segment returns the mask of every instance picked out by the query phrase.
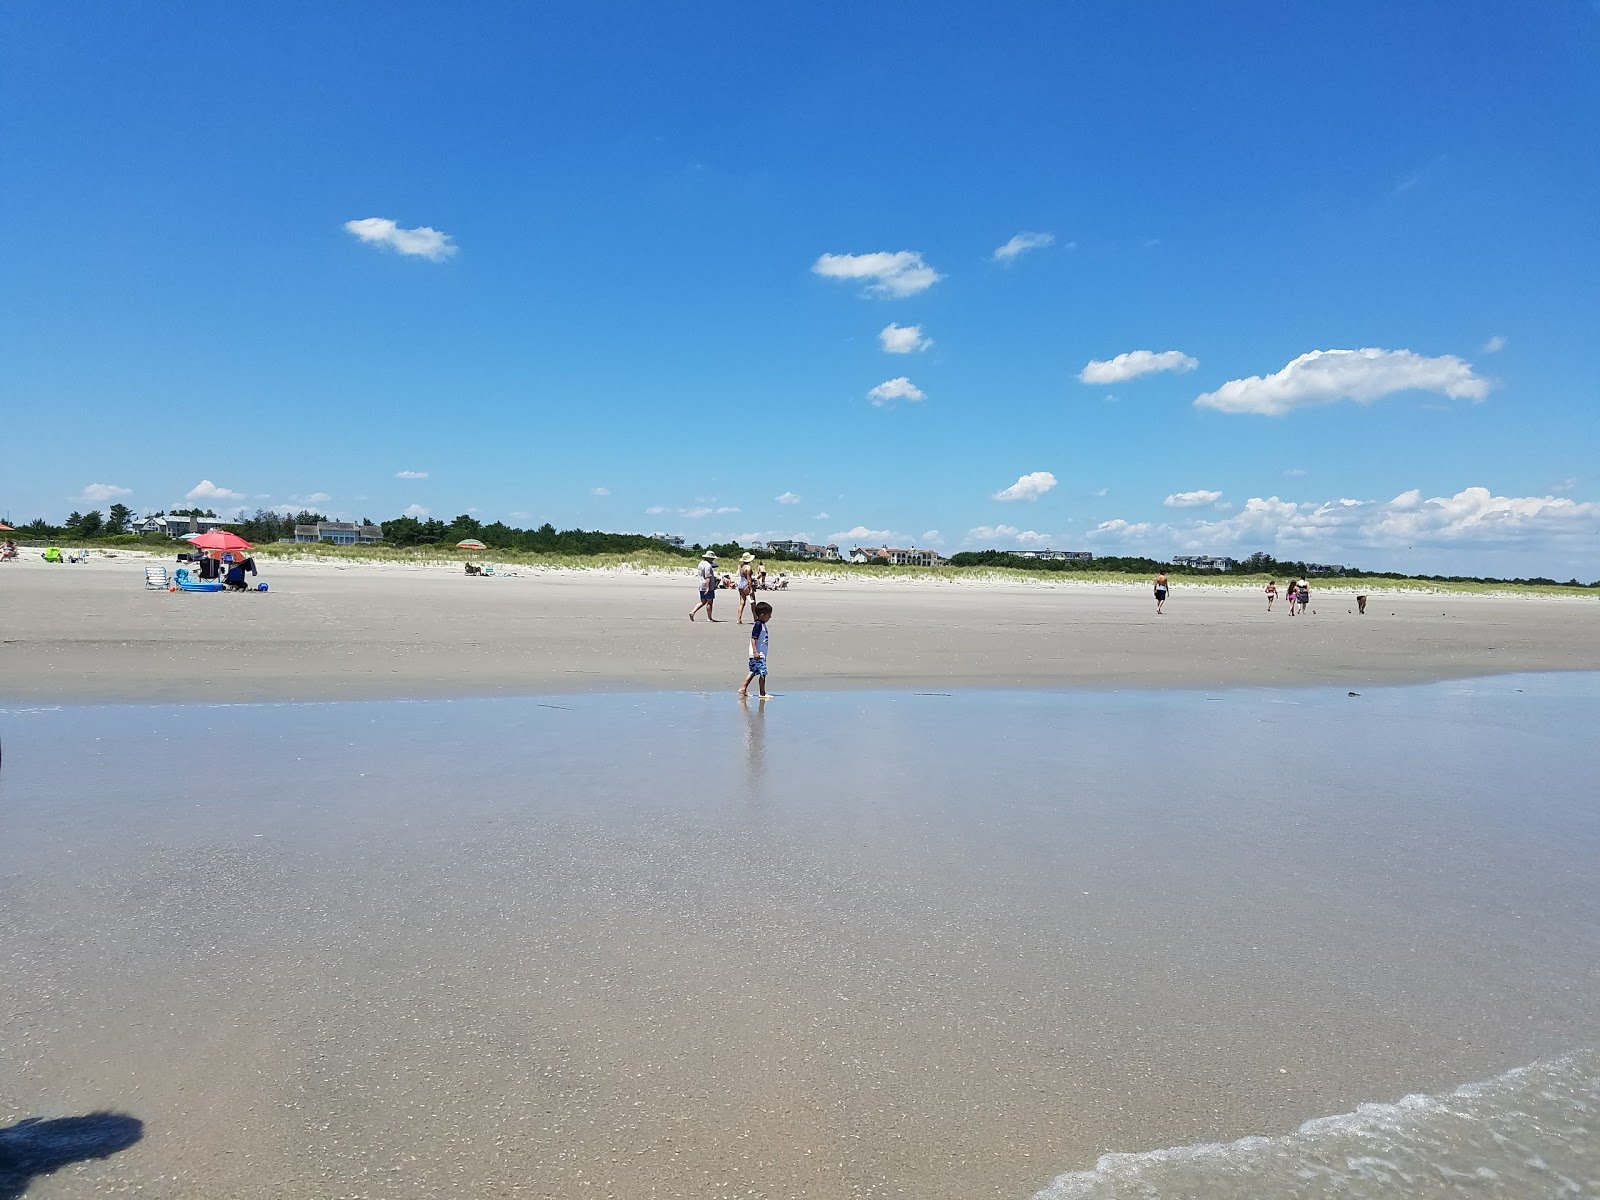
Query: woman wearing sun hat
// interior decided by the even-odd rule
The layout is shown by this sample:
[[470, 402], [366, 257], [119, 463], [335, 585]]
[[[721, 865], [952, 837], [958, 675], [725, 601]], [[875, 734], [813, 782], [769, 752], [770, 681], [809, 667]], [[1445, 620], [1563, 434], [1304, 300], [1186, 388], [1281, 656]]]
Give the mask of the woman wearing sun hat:
[[755, 586], [755, 581], [752, 565], [754, 561], [754, 555], [747, 551], [741, 556], [736, 585], [738, 593], [738, 623], [742, 624], [746, 605]]
[[699, 602], [689, 615], [691, 621], [695, 620], [696, 615], [702, 607], [706, 610], [708, 621], [715, 622], [712, 614], [714, 601], [718, 584], [716, 569], [717, 555], [712, 551], [706, 550], [697, 569]]

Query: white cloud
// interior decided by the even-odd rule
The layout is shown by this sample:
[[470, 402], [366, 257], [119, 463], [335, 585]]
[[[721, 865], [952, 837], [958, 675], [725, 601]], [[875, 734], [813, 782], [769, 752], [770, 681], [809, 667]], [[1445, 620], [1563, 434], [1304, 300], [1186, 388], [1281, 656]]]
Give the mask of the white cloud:
[[1008, 264], [1024, 253], [1054, 244], [1055, 238], [1052, 233], [1023, 232], [1014, 236], [993, 252], [993, 260]]
[[1093, 495], [1097, 497], [1102, 498], [1108, 495], [1109, 491], [1109, 487], [1103, 487], [1094, 491]]
[[1148, 374], [1161, 372], [1182, 373], [1193, 370], [1199, 365], [1196, 359], [1177, 350], [1158, 351], [1136, 350], [1117, 355], [1109, 360], [1090, 360], [1077, 377], [1085, 384], [1109, 384], [1123, 382]]
[[936, 529], [932, 529], [924, 532], [920, 540], [921, 544], [928, 546], [941, 546], [945, 542], [942, 533]]
[[426, 518], [430, 516], [430, 510], [419, 504], [412, 504], [403, 510], [402, 516], [418, 519]]
[[829, 514], [825, 512], [820, 512], [811, 519], [820, 521], [829, 519]]
[[119, 500], [124, 497], [132, 494], [132, 489], [113, 484], [97, 483], [90, 483], [83, 488], [78, 498], [82, 502], [96, 504]]
[[774, 498], [777, 503], [787, 505], [793, 505], [801, 502], [802, 498], [791, 491], [787, 491]]
[[299, 499], [299, 503], [317, 504], [326, 502], [332, 499], [331, 495], [324, 492], [315, 492]]
[[1299, 467], [1293, 467], [1284, 470], [1283, 475], [1290, 477], [1302, 477], [1307, 474], [1306, 469]]
[[982, 544], [986, 548], [996, 549], [1009, 548], [1049, 548], [1054, 540], [1049, 534], [1031, 530], [1022, 530], [1005, 524], [979, 526], [969, 530], [963, 544], [976, 545]]
[[1102, 522], [1086, 535], [1090, 538], [1118, 538], [1141, 539], [1151, 535], [1156, 527], [1148, 522], [1132, 523], [1120, 518]]
[[591, 495], [598, 497], [606, 497], [611, 495], [609, 488], [602, 486], [591, 488]]
[[438, 262], [453, 256], [457, 250], [450, 236], [432, 228], [424, 226], [410, 229], [401, 228], [391, 219], [370, 217], [345, 222], [344, 228], [367, 244], [387, 248], [406, 256], [415, 256]]
[[703, 506], [678, 510], [678, 515], [691, 519], [699, 519], [714, 515], [727, 515], [741, 512], [738, 507], [725, 506], [719, 507]]
[[1057, 478], [1049, 471], [1037, 471], [1023, 475], [1013, 484], [993, 494], [992, 499], [1005, 502], [1024, 501], [1033, 502], [1057, 486]]
[[863, 546], [878, 546], [904, 542], [908, 540], [904, 534], [890, 530], [875, 530], [859, 525], [851, 529], [831, 534], [828, 539], [828, 543], [845, 547], [846, 543]]
[[1281, 415], [1298, 408], [1350, 399], [1366, 405], [1393, 393], [1410, 390], [1434, 392], [1456, 399], [1483, 400], [1490, 388], [1490, 382], [1474, 374], [1470, 364], [1453, 355], [1426, 357], [1407, 350], [1366, 349], [1315, 351], [1300, 356], [1272, 375], [1234, 380], [1196, 398], [1195, 406], [1230, 413]]
[[1569, 477], [1550, 485], [1548, 490], [1553, 493], [1558, 495], [1572, 492], [1577, 488], [1579, 481], [1576, 477]]
[[1163, 502], [1167, 508], [1182, 508], [1201, 507], [1214, 504], [1221, 499], [1223, 492], [1214, 490], [1197, 490], [1168, 495]]
[[[1200, 520], [1181, 526], [1161, 526], [1179, 549], [1209, 552], [1273, 550], [1280, 556], [1340, 561], [1364, 549], [1410, 551], [1458, 548], [1480, 554], [1487, 548], [1509, 548], [1552, 553], [1565, 549], [1586, 552], [1600, 524], [1600, 504], [1553, 496], [1511, 497], [1495, 495], [1485, 487], [1468, 487], [1451, 496], [1426, 498], [1415, 488], [1384, 502], [1342, 498], [1316, 503], [1297, 503], [1274, 496], [1249, 498], [1239, 512], [1214, 520]], [[1096, 534], [1133, 537], [1141, 527], [1118, 521], [1104, 523]], [[1483, 573], [1480, 565], [1464, 573]]]
[[1507, 340], [1504, 336], [1496, 335], [1489, 338], [1483, 345], [1481, 349], [1483, 353], [1491, 354], [1496, 353], [1504, 349], [1507, 344]]
[[932, 340], [924, 336], [920, 325], [903, 327], [892, 322], [879, 332], [881, 346], [886, 353], [903, 354], [926, 350], [933, 345]]
[[192, 503], [238, 502], [246, 498], [244, 494], [221, 487], [206, 478], [187, 493], [186, 499]]
[[911, 251], [858, 254], [822, 254], [811, 267], [814, 273], [829, 278], [869, 281], [865, 294], [883, 298], [899, 298], [914, 295], [926, 290], [943, 277], [925, 263], [920, 254]]
[[668, 511], [665, 506], [657, 505], [646, 508], [645, 513], [648, 515], [661, 515]]
[[906, 377], [902, 376], [884, 382], [870, 389], [867, 394], [870, 401], [876, 406], [882, 407], [901, 399], [911, 402], [917, 402], [925, 399], [927, 395]]
[[416, 480], [425, 479], [429, 478], [429, 472], [425, 471], [402, 470], [396, 473], [395, 477], [399, 479]]

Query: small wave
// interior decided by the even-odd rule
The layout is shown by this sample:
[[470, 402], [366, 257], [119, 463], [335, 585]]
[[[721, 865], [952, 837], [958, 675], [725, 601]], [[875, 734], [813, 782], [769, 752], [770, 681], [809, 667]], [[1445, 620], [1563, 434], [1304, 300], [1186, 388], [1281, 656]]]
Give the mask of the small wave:
[[1577, 1200], [1600, 1198], [1600, 1050], [1588, 1050], [1568, 1057], [1536, 1063], [1437, 1096], [1410, 1095], [1395, 1103], [1362, 1104], [1354, 1112], [1309, 1120], [1293, 1134], [1101, 1156], [1093, 1170], [1065, 1173], [1036, 1195], [1035, 1200], [1215, 1200], [1268, 1197], [1278, 1200], [1456, 1200], [1533, 1200], [1544, 1197]]

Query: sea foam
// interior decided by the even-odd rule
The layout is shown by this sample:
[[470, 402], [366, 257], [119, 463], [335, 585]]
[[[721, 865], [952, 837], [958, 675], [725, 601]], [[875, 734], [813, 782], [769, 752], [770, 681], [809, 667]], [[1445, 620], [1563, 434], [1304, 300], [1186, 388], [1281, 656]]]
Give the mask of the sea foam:
[[1600, 1197], [1600, 1050], [1588, 1050], [1562, 1058], [1535, 1063], [1440, 1095], [1410, 1095], [1394, 1103], [1363, 1103], [1354, 1112], [1309, 1120], [1292, 1134], [1102, 1156], [1092, 1170], [1065, 1173], [1036, 1195], [1035, 1200], [1202, 1200], [1267, 1197], [1277, 1200], [1428, 1200], [1454, 1198], [1529, 1200], [1544, 1197], [1582, 1199]]

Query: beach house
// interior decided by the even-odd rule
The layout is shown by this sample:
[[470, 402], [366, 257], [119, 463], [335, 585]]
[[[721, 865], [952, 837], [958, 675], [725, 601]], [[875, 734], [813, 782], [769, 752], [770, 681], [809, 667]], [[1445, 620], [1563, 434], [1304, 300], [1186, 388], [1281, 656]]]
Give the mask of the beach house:
[[301, 544], [328, 543], [338, 545], [358, 545], [375, 544], [381, 541], [383, 534], [381, 525], [369, 525], [353, 522], [320, 522], [313, 524], [299, 524], [295, 526], [294, 543]]
[[145, 535], [161, 535], [174, 539], [197, 533], [202, 533], [238, 524], [238, 521], [211, 516], [193, 516], [161, 514], [130, 522], [129, 527], [130, 532]]
[[851, 552], [849, 559], [851, 563], [859, 565], [879, 561], [894, 565], [935, 566], [943, 565], [945, 561], [937, 552], [931, 550], [910, 548], [890, 548], [885, 546], [878, 548], [854, 548]]
[[1194, 569], [1204, 569], [1226, 571], [1232, 570], [1237, 564], [1236, 560], [1230, 557], [1222, 556], [1196, 555], [1179, 555], [1172, 558], [1173, 565], [1188, 567]]

